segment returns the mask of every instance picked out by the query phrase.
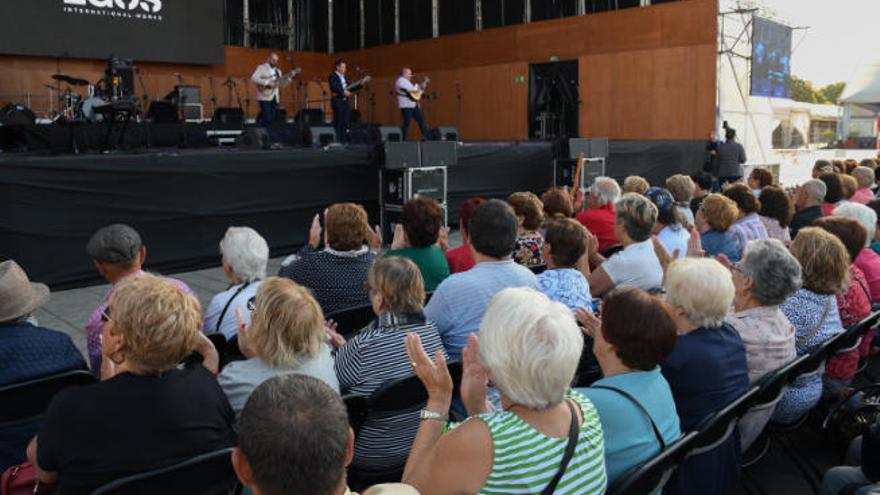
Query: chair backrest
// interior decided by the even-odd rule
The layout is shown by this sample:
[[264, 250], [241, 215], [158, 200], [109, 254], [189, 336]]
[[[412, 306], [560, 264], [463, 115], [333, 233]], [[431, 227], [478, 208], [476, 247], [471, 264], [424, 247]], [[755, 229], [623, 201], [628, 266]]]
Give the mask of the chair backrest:
[[337, 331], [347, 339], [353, 336], [362, 329], [371, 323], [376, 316], [371, 305], [365, 305], [341, 310], [325, 315], [326, 320], [334, 320], [338, 325]]
[[809, 355], [803, 355], [796, 358], [787, 364], [769, 373], [760, 379], [756, 384], [759, 388], [757, 394], [753, 397], [752, 408], [761, 408], [776, 403], [781, 399], [789, 385], [793, 371], [803, 365], [803, 361], [809, 359]]
[[665, 485], [680, 462], [684, 459], [698, 437], [699, 433], [694, 431], [681, 436], [678, 440], [656, 456], [640, 465], [633, 467], [615, 480], [607, 489], [606, 495], [645, 495], [659, 493], [661, 488]]
[[744, 415], [753, 404], [753, 399], [761, 388], [754, 386], [722, 409], [710, 415], [701, 422], [696, 429], [700, 433], [688, 455], [689, 456], [698, 455], [713, 450], [726, 441], [734, 432], [740, 417]]
[[83, 370], [74, 370], [0, 387], [0, 422], [9, 422], [22, 420], [35, 417], [44, 414], [55, 395], [62, 390], [68, 387], [94, 383], [96, 379], [90, 372]]
[[603, 377], [603, 373], [593, 352], [593, 339], [584, 334], [584, 345], [572, 386], [577, 388], [588, 387]]
[[803, 378], [815, 375], [821, 372], [824, 363], [839, 340], [845, 338], [845, 333], [841, 333], [834, 336], [828, 340], [815, 346], [805, 353], [806, 358], [795, 368], [790, 376], [790, 382]]
[[238, 481], [232, 466], [231, 459], [232, 447], [200, 455], [170, 466], [116, 480], [105, 485], [92, 492], [92, 495], [142, 495], [162, 493], [185, 493], [191, 495], [216, 495], [237, 493]]
[[849, 327], [842, 336], [835, 340], [834, 344], [830, 347], [829, 351], [830, 355], [834, 355], [849, 352], [857, 348], [864, 334], [874, 326], [880, 318], [880, 311], [870, 314], [859, 322]]
[[532, 266], [528, 268], [536, 275], [539, 275], [547, 270], [547, 266], [545, 265], [541, 265], [539, 266]]

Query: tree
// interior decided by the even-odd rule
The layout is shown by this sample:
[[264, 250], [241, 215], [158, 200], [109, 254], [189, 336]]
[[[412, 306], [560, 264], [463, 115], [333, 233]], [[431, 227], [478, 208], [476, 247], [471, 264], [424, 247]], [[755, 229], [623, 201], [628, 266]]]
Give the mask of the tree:
[[821, 102], [837, 105], [846, 85], [844, 82], [835, 82], [837, 83], [832, 83], [822, 88], [817, 92], [817, 96]]
[[791, 98], [796, 101], [811, 103], [817, 103], [817, 98], [816, 93], [811, 83], [793, 75], [791, 77]]

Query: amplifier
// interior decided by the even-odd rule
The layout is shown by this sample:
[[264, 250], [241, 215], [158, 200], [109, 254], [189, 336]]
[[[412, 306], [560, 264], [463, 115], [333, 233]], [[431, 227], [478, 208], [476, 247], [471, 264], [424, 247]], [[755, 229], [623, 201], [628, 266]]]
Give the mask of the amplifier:
[[570, 138], [568, 143], [569, 147], [569, 159], [577, 159], [580, 153], [584, 153], [585, 158], [607, 158], [609, 146], [607, 138]]
[[310, 138], [312, 146], [326, 146], [337, 141], [336, 133], [334, 128], [329, 126], [310, 126], [309, 130], [310, 134]]
[[[554, 160], [554, 165], [555, 183], [556, 187], [572, 187], [578, 159], [574, 159], [558, 159]], [[585, 158], [584, 165], [580, 178], [580, 187], [584, 188], [588, 188], [597, 177], [605, 176], [605, 158]]]
[[[380, 216], [381, 229], [384, 241], [390, 244], [393, 237], [395, 228], [400, 221], [402, 211], [402, 207], [397, 205], [388, 205], [381, 208]], [[442, 225], [448, 225], [448, 205], [442, 202], [440, 206], [442, 210]]]
[[174, 90], [165, 98], [170, 99], [179, 105], [182, 104], [194, 104], [201, 103], [200, 86], [194, 85], [175, 85]]
[[446, 204], [447, 186], [447, 167], [423, 167], [421, 168], [414, 168], [383, 170], [381, 175], [382, 183], [381, 201], [382, 205], [401, 205], [416, 195], [426, 196], [434, 199], [441, 204]]
[[203, 105], [199, 103], [187, 103], [182, 106], [184, 118], [186, 122], [200, 123], [204, 120]]
[[233, 125], [240, 125], [244, 124], [245, 118], [243, 110], [239, 108], [231, 107], [220, 107], [215, 110], [212, 120], [215, 124]]
[[418, 142], [385, 142], [383, 146], [384, 154], [384, 169], [402, 169], [412, 167], [418, 167], [422, 166], [421, 149]]
[[424, 141], [420, 143], [421, 151], [421, 165], [425, 167], [441, 167], [457, 165], [457, 141]]

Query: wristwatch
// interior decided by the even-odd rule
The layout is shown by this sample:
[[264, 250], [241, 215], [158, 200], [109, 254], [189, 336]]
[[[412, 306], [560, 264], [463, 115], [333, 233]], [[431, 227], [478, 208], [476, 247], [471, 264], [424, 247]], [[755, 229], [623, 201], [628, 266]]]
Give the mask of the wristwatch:
[[422, 409], [420, 413], [420, 420], [433, 420], [440, 421], [446, 423], [448, 419], [448, 414], [441, 413], [424, 409]]

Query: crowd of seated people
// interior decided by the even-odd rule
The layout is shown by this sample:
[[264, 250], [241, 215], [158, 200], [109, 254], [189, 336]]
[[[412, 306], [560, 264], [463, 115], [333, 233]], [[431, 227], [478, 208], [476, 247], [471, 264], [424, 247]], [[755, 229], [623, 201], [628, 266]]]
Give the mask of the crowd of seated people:
[[[879, 200], [868, 198], [877, 164], [816, 164], [815, 176], [789, 194], [763, 169], [712, 194], [711, 175], [675, 175], [656, 188], [640, 177], [628, 177], [622, 189], [613, 178], [597, 177], [587, 191], [516, 192], [503, 200], [471, 198], [460, 209], [461, 246], [451, 249], [438, 203], [422, 196], [407, 202], [389, 250], [359, 204], [334, 204], [313, 218], [306, 246], [285, 260], [278, 277], [267, 277], [268, 242], [248, 227], [230, 227], [220, 242], [220, 260], [230, 288], [215, 295], [204, 311], [183, 281], [144, 272], [146, 249], [138, 231], [121, 223], [99, 229], [85, 250], [111, 288], [86, 325], [88, 359], [84, 360], [68, 336], [39, 326], [32, 314], [48, 297], [47, 287], [33, 283], [12, 260], [0, 264], [0, 330], [1, 386], [88, 366], [101, 381], [59, 392], [44, 416], [0, 449], [3, 467], [29, 460], [45, 483], [59, 483], [62, 493], [87, 493], [113, 480], [235, 445], [231, 462], [241, 482], [255, 493], [348, 494], [346, 471], [404, 473], [364, 493], [602, 493], [632, 469], [653, 458], [772, 373], [864, 319], [880, 299]], [[728, 493], [739, 477], [741, 456], [770, 423], [794, 424], [825, 398], [845, 398], [867, 346], [863, 347], [829, 359], [819, 374], [794, 380], [779, 402], [741, 416], [736, 433], [711, 449], [682, 461], [663, 493]], [[354, 435], [341, 396], [370, 397], [389, 383], [415, 376], [423, 383], [428, 398], [424, 409], [368, 418]], [[345, 340], [327, 313], [369, 306], [376, 318]], [[603, 378], [573, 388], [583, 354], [594, 356]], [[241, 354], [226, 363], [208, 336], [215, 333]], [[856, 472], [834, 468], [826, 482], [826, 493], [835, 493], [842, 475]], [[448, 363], [461, 361], [455, 381]], [[463, 421], [452, 422], [449, 414], [462, 412]]]

